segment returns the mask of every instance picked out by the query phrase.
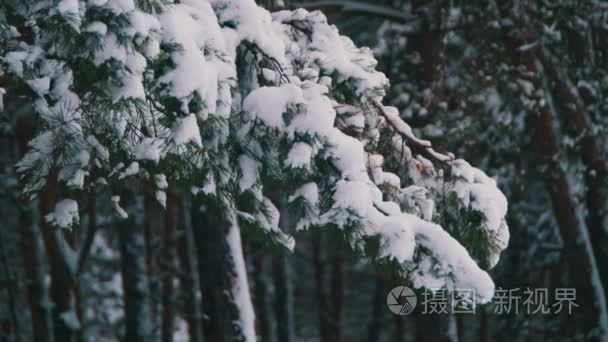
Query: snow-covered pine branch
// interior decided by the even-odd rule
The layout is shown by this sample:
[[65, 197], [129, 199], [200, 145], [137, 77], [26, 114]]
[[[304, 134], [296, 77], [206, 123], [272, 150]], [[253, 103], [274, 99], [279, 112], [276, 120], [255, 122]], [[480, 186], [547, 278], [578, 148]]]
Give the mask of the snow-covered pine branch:
[[[69, 195], [87, 190], [91, 184], [114, 186], [144, 179], [152, 180], [160, 202], [168, 182], [192, 189], [198, 196], [219, 198], [235, 225], [246, 222], [264, 230], [275, 241], [292, 249], [294, 240], [279, 227], [278, 207], [289, 205], [298, 229], [336, 227], [343, 230], [352, 247], [363, 252], [370, 241], [380, 241], [380, 249], [367, 257], [397, 262], [415, 286], [475, 289], [479, 303], [491, 300], [495, 284], [457, 240], [433, 221], [433, 202], [425, 197], [425, 191], [438, 191], [445, 168], [456, 178], [454, 190], [463, 206], [484, 214], [486, 230], [496, 234], [499, 247], [489, 263], [493, 266], [507, 243], [506, 200], [493, 180], [464, 161], [433, 151], [430, 142], [417, 138], [395, 110], [381, 106], [389, 80], [375, 69], [376, 62], [370, 49], [356, 47], [350, 39], [339, 34], [321, 12], [301, 10], [270, 13], [250, 0], [185, 0], [170, 5], [155, 1], [112, 0], [104, 1], [8, 1], [1, 8], [29, 21], [10, 22], [12, 35], [3, 50], [2, 70], [13, 82], [25, 85], [5, 94], [5, 104], [20, 95], [31, 98], [41, 129], [18, 167], [26, 183], [25, 191], [34, 196], [41, 191], [52, 169], [56, 169]], [[383, 170], [383, 157], [405, 156], [402, 167], [409, 171], [409, 180]], [[380, 148], [379, 141], [388, 139], [392, 142], [390, 154]], [[63, 226], [63, 214], [59, 205], [54, 212], [55, 222]], [[115, 195], [112, 200], [120, 217], [127, 217]], [[421, 207], [417, 214], [406, 211], [406, 202]], [[336, 107], [353, 108], [347, 117]], [[24, 39], [25, 32], [33, 32], [33, 39]], [[249, 298], [235, 292], [234, 298]], [[231, 243], [240, 240], [231, 235]]]

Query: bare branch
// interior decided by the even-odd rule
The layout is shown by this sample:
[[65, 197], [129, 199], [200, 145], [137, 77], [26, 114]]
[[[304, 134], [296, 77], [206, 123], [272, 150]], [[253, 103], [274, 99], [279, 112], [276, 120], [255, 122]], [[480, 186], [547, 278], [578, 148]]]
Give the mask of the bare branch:
[[339, 0], [321, 0], [321, 1], [298, 3], [294, 3], [294, 6], [310, 10], [321, 10], [325, 9], [330, 10], [337, 10], [343, 13], [349, 13], [367, 15], [372, 15], [381, 18], [404, 24], [411, 24], [419, 21], [419, 18], [404, 14], [401, 10], [374, 4], [359, 2], [355, 2]]

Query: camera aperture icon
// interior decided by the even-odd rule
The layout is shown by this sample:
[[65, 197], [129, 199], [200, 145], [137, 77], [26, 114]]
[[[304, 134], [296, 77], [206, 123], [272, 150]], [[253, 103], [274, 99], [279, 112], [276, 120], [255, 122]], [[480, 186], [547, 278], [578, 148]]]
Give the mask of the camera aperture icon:
[[387, 299], [387, 305], [390, 310], [395, 314], [400, 315], [406, 315], [412, 313], [417, 303], [417, 299], [416, 295], [413, 290], [408, 287], [404, 286], [397, 286], [392, 289], [388, 294]]

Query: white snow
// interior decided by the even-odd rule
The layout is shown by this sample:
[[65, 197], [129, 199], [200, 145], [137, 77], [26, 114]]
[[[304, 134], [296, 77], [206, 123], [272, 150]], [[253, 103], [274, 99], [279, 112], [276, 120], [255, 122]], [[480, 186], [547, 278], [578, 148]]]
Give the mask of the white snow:
[[160, 147], [162, 141], [151, 138], [145, 138], [135, 147], [134, 156], [136, 160], [149, 160], [153, 161], [158, 164], [161, 156], [161, 152]]
[[166, 208], [166, 201], [167, 197], [166, 192], [161, 190], [157, 190], [156, 192], [155, 190], [155, 197], [159, 204], [164, 208]]
[[368, 156], [368, 163], [374, 182], [379, 185], [386, 184], [398, 190], [401, 186], [401, 180], [396, 174], [383, 171], [382, 167], [384, 160], [383, 155], [376, 154]]
[[27, 83], [32, 90], [40, 96], [44, 96], [45, 95], [49, 92], [50, 86], [50, 77], [46, 76], [44, 77], [28, 80]]
[[193, 143], [197, 146], [202, 146], [199, 128], [195, 114], [191, 114], [186, 117], [177, 119], [175, 123], [172, 128], [173, 140], [177, 146], [189, 143]]
[[165, 174], [158, 174], [154, 176], [155, 183], [157, 188], [163, 190], [168, 188], [168, 184], [167, 179]]
[[59, 13], [64, 14], [77, 14], [79, 11], [79, 4], [78, 0], [61, 0], [56, 7]]
[[242, 41], [248, 41], [255, 44], [267, 55], [274, 58], [280, 63], [284, 63], [285, 55], [284, 56], [285, 43], [278, 33], [276, 27], [277, 25], [268, 11], [257, 5], [254, 0], [209, 0], [209, 1], [218, 14], [218, 21], [221, 23], [231, 22], [236, 24], [236, 29], [228, 28], [224, 28], [226, 36], [226, 40], [230, 42], [232, 49], [236, 48]]
[[239, 163], [242, 174], [240, 179], [239, 184], [241, 191], [249, 190], [256, 182], [259, 175], [259, 171], [260, 163], [257, 161], [246, 155], [240, 155], [239, 158]]
[[183, 319], [179, 316], [178, 315], [175, 319], [175, 324], [176, 328], [173, 334], [173, 338], [172, 341], [177, 342], [189, 342], [190, 338], [188, 328], [188, 323]]
[[53, 212], [47, 215], [46, 216], [46, 220], [53, 223], [59, 227], [64, 228], [68, 228], [72, 226], [72, 224], [80, 222], [79, 221], [78, 203], [74, 200], [70, 199], [63, 199], [56, 204]]
[[284, 163], [291, 168], [303, 168], [307, 170], [311, 170], [311, 159], [313, 155], [313, 147], [306, 143], [300, 142], [295, 143], [289, 152], [287, 158]]
[[107, 7], [113, 10], [117, 13], [124, 13], [129, 12], [135, 9], [135, 4], [133, 0], [108, 0], [103, 4]]
[[314, 206], [318, 205], [319, 199], [318, 187], [316, 183], [312, 182], [303, 185], [297, 189], [293, 194], [288, 197], [288, 202], [292, 202], [298, 198], [303, 198], [309, 203]]
[[[205, 55], [205, 51], [216, 51], [220, 53], [225, 50], [224, 39], [213, 10], [207, 1], [183, 1], [182, 3], [171, 6], [160, 16], [160, 22], [162, 26], [162, 41], [181, 44], [182, 49], [173, 53], [171, 57], [175, 65], [174, 69], [170, 70], [159, 79], [160, 82], [170, 84], [172, 94], [178, 98], [187, 97], [196, 91], [203, 101], [207, 111], [212, 113], [216, 112], [216, 103], [218, 99], [218, 82], [222, 79], [235, 78], [235, 70], [222, 60], [217, 58], [212, 54]], [[193, 77], [193, 71], [205, 76], [199, 77]]]
[[226, 239], [230, 250], [230, 254], [234, 263], [234, 269], [236, 273], [235, 281], [232, 284], [232, 294], [236, 307], [240, 309], [238, 311], [239, 319], [237, 325], [239, 323], [245, 342], [256, 342], [255, 325], [255, 316], [249, 288], [247, 272], [245, 264], [245, 260], [243, 254], [240, 232], [239, 228], [236, 223], [236, 218], [233, 218], [233, 223], [227, 234]]
[[83, 31], [86, 32], [95, 33], [101, 36], [105, 36], [107, 32], [107, 26], [105, 23], [98, 21], [94, 21], [85, 27]]
[[89, 135], [86, 140], [95, 151], [96, 155], [102, 159], [103, 161], [109, 160], [109, 152], [107, 148], [101, 145], [101, 144], [94, 135]]
[[243, 104], [243, 110], [252, 114], [256, 117], [264, 122], [267, 126], [275, 128], [284, 129], [286, 125], [283, 119], [283, 113], [286, 113], [288, 104], [296, 104], [305, 102], [300, 88], [291, 84], [287, 84], [280, 87], [262, 87], [255, 90], [248, 95]]
[[274, 82], [276, 79], [276, 73], [272, 70], [267, 68], [263, 68], [262, 70], [262, 74], [265, 80], [272, 82]]
[[416, 185], [412, 185], [407, 187], [400, 190], [398, 195], [402, 203], [406, 205], [406, 207], [414, 209], [416, 214], [424, 219], [424, 220], [431, 221], [432, 219], [434, 207], [434, 201], [430, 197], [430, 192], [426, 188]]
[[469, 207], [483, 214], [485, 218], [485, 227], [496, 239], [495, 243], [501, 250], [507, 247], [509, 236], [505, 219], [507, 211], [507, 200], [503, 193], [497, 188], [496, 181], [488, 176], [480, 170], [472, 167], [464, 160], [455, 160], [452, 166], [452, 173], [457, 177], [455, 181], [453, 190], [456, 194], [464, 207]]
[[4, 109], [4, 95], [6, 94], [6, 90], [5, 89], [0, 87], [0, 111], [3, 111]]
[[129, 164], [129, 165], [124, 171], [119, 174], [118, 179], [123, 179], [130, 176], [138, 174], [139, 170], [139, 165], [137, 162], [133, 162]]
[[81, 328], [80, 322], [76, 313], [73, 309], [69, 311], [61, 312], [60, 317], [61, 319], [67, 327], [73, 330], [77, 330]]
[[118, 216], [123, 219], [127, 219], [128, 218], [128, 214], [127, 213], [120, 205], [120, 196], [115, 195], [111, 197], [111, 199], [112, 205]]

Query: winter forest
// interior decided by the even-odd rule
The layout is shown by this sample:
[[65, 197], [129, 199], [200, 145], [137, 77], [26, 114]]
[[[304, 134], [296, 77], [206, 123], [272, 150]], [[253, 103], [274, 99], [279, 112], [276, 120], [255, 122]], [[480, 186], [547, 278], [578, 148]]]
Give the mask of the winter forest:
[[116, 341], [269, 342], [424, 341], [608, 341], [608, 0], [0, 0], [0, 341], [37, 342]]

